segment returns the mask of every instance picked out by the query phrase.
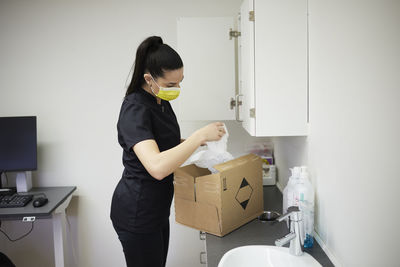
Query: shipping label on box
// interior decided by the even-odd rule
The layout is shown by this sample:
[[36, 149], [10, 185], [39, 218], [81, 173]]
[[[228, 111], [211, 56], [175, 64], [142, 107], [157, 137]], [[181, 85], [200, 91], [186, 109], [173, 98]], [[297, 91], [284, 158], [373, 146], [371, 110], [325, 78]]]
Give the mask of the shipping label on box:
[[259, 216], [263, 212], [262, 163], [261, 158], [253, 154], [249, 154], [213, 167], [219, 171], [218, 173], [211, 174], [208, 169], [200, 168], [194, 165], [190, 165], [182, 167], [176, 170], [174, 177], [175, 197], [175, 216], [177, 222], [218, 236], [223, 236], [237, 228]]

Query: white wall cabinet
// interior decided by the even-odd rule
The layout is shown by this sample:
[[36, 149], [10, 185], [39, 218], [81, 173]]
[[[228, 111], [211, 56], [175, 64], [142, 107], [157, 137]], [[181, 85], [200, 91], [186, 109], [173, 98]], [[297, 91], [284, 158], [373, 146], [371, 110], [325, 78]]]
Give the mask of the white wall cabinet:
[[241, 6], [239, 28], [241, 35], [239, 39], [239, 83], [240, 95], [239, 99], [242, 103], [239, 110], [239, 116], [244, 128], [253, 136], [298, 136], [307, 135], [308, 111], [308, 74], [307, 49], [307, 0], [244, 0]]
[[[182, 85], [181, 95], [173, 105], [178, 111], [178, 119], [182, 121], [209, 120], [239, 120], [251, 136], [307, 136], [308, 112], [308, 59], [307, 0], [243, 0], [239, 13], [238, 30], [241, 34], [237, 40], [238, 46], [235, 50], [235, 40], [229, 38], [229, 30], [235, 28], [234, 18], [228, 17], [179, 18], [177, 22], [177, 37], [178, 51], [183, 58], [185, 79]], [[240, 104], [233, 110], [230, 104], [234, 97]], [[238, 58], [237, 65], [234, 58]], [[238, 64], [237, 74], [235, 69]]]

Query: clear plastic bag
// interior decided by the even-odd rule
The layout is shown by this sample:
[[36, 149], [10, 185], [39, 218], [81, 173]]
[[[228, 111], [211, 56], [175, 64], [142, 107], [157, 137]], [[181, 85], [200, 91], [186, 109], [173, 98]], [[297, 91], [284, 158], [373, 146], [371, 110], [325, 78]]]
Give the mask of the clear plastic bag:
[[224, 124], [224, 128], [226, 133], [219, 141], [206, 142], [207, 146], [207, 149], [199, 151], [193, 154], [188, 160], [188, 164], [194, 164], [201, 168], [207, 168], [213, 173], [219, 172], [213, 167], [216, 165], [233, 159], [233, 157], [227, 150], [227, 143], [229, 135], [226, 127]]

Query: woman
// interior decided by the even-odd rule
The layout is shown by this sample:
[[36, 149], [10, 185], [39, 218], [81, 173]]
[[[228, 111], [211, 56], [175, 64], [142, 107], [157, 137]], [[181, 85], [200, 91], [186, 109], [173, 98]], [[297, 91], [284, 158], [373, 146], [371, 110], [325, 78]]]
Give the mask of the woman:
[[121, 179], [114, 192], [111, 208], [111, 219], [122, 245], [128, 267], [134, 266], [158, 267], [165, 266], [169, 242], [169, 220], [170, 208], [173, 195], [173, 172], [186, 161], [196, 149], [207, 141], [215, 141], [220, 139], [225, 133], [222, 122], [212, 123], [196, 131], [186, 140], [181, 140], [179, 126], [169, 101], [178, 97], [180, 90], [180, 84], [183, 79], [183, 64], [179, 55], [159, 37], [153, 36], [143, 41], [137, 49], [133, 76], [122, 105], [118, 122], [118, 140], [123, 149], [123, 163], [125, 168]]

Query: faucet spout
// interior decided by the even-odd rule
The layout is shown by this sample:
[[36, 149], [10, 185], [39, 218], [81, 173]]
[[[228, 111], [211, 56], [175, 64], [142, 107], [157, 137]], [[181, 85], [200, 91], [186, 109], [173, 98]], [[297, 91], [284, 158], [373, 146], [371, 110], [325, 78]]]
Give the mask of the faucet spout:
[[281, 238], [276, 240], [275, 243], [276, 246], [280, 247], [286, 244], [295, 238], [296, 238], [296, 234], [292, 232], [289, 233], [285, 236]]

